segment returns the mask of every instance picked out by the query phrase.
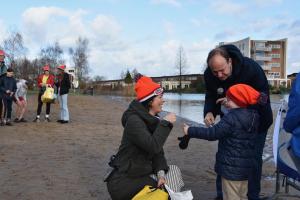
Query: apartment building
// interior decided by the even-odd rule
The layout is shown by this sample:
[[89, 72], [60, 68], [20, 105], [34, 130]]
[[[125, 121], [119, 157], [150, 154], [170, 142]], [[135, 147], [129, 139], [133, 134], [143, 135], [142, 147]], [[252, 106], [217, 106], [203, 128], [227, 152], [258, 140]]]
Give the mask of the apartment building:
[[270, 84], [274, 86], [278, 86], [282, 85], [289, 86], [291, 83], [290, 79], [287, 78], [286, 70], [287, 54], [287, 38], [278, 40], [251, 40], [250, 37], [238, 41], [230, 42], [222, 42], [218, 45], [228, 44], [232, 44], [238, 47], [244, 56], [251, 58], [257, 62], [261, 66], [265, 73]]

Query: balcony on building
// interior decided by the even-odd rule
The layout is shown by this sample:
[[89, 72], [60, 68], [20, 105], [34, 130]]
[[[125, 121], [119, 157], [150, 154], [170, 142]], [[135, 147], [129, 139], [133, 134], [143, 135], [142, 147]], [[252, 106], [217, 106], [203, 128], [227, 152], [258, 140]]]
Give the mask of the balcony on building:
[[271, 69], [271, 65], [270, 65], [264, 64], [266, 65], [261, 65], [262, 69], [265, 71], [270, 71]]
[[271, 61], [272, 59], [272, 57], [271, 56], [261, 55], [254, 55], [254, 60], [261, 61]]
[[272, 50], [272, 48], [267, 46], [255, 46], [254, 49], [254, 51], [260, 51], [271, 52]]

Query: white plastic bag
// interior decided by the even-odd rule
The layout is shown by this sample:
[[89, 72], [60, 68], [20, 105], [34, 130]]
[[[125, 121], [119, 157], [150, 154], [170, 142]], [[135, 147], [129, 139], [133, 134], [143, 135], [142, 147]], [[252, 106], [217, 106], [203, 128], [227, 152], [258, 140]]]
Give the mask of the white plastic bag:
[[164, 185], [169, 194], [171, 198], [171, 200], [193, 200], [193, 196], [191, 190], [189, 190], [181, 192], [176, 192], [172, 191], [166, 184]]

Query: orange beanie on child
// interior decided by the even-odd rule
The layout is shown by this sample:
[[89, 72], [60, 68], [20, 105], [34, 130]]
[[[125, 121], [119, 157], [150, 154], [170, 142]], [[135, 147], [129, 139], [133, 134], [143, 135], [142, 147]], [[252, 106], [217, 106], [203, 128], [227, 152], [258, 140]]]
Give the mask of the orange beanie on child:
[[138, 74], [135, 78], [136, 83], [135, 85], [136, 99], [140, 102], [146, 101], [148, 99], [154, 96], [155, 96], [159, 95], [163, 93], [163, 90], [159, 84], [154, 82], [150, 77], [144, 76], [140, 74]]
[[238, 84], [231, 86], [227, 91], [225, 95], [239, 106], [242, 107], [248, 107], [246, 106], [257, 104], [259, 100], [260, 94], [259, 92], [252, 87], [248, 85], [244, 84]]

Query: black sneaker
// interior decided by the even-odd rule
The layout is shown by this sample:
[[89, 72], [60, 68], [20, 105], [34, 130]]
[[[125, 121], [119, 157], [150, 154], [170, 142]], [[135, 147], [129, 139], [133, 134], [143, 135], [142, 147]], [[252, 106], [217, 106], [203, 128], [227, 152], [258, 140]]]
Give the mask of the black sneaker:
[[7, 126], [12, 126], [12, 124], [10, 120], [7, 120], [6, 123]]
[[35, 122], [40, 122], [40, 118], [36, 118], [32, 121]]
[[23, 118], [22, 118], [18, 121], [21, 122], [26, 122], [28, 121]]
[[58, 123], [62, 123], [64, 121], [60, 119], [61, 120], [57, 120]]
[[51, 121], [49, 117], [46, 117], [45, 120], [45, 122], [50, 122]]
[[69, 121], [63, 120], [60, 122], [63, 124], [69, 123]]
[[19, 122], [20, 121], [17, 117], [16, 119], [15, 117], [14, 122]]

